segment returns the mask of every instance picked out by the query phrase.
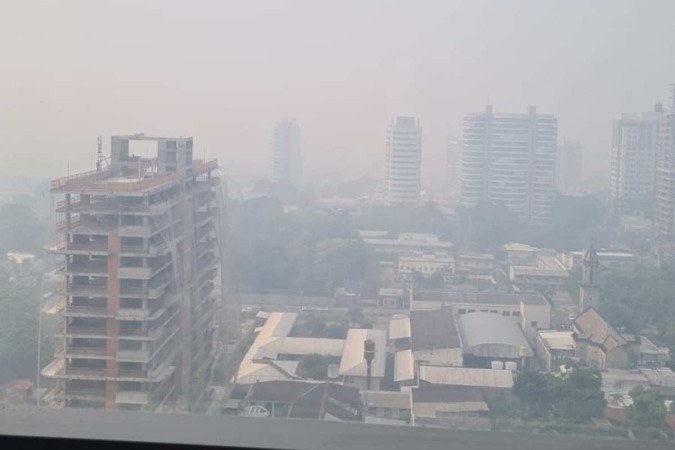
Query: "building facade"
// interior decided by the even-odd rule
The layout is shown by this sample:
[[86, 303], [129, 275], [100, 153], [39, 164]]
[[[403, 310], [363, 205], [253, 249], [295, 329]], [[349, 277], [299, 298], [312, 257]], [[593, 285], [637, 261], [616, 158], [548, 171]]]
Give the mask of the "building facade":
[[582, 164], [582, 148], [580, 143], [567, 140], [558, 145], [557, 162], [557, 188], [559, 192], [565, 195], [579, 195], [582, 191], [581, 186]]
[[289, 181], [297, 187], [302, 183], [302, 176], [303, 158], [301, 150], [301, 132], [299, 124], [293, 119], [286, 119], [276, 124], [274, 129], [273, 142], [273, 179], [276, 181]]
[[461, 203], [467, 206], [472, 206], [482, 202], [501, 203], [526, 222], [535, 225], [545, 224], [550, 221], [556, 186], [557, 120], [553, 115], [537, 114], [535, 107], [529, 107], [526, 114], [495, 114], [491, 106], [487, 106], [484, 113], [468, 114], [463, 121], [463, 141], [461, 191]]
[[452, 201], [458, 201], [460, 197], [461, 185], [461, 163], [462, 147], [461, 140], [453, 137], [448, 139], [446, 150], [446, 186], [448, 199]]
[[384, 187], [384, 200], [386, 205], [409, 204], [414, 204], [419, 201], [421, 172], [421, 129], [416, 118], [399, 116], [393, 119], [387, 130]]
[[658, 107], [656, 111], [644, 114], [623, 114], [621, 118], [614, 122], [610, 168], [610, 194], [612, 209], [618, 213], [629, 213], [643, 210], [646, 204], [651, 203], [655, 184], [655, 175], [660, 112]]
[[[43, 375], [56, 381], [50, 397], [54, 405], [152, 411], [170, 405], [189, 410], [202, 396], [212, 373], [218, 323], [216, 312], [221, 304], [221, 295], [216, 288], [221, 267], [218, 187], [217, 162], [192, 160], [193, 138], [157, 138], [135, 135], [112, 137], [110, 167], [51, 181], [51, 193], [62, 197], [56, 208], [59, 239], [53, 250], [64, 257], [64, 302], [57, 309], [64, 319], [55, 334], [55, 359], [41, 371]], [[157, 144], [157, 157], [143, 158], [129, 153], [132, 141], [151, 141]]]

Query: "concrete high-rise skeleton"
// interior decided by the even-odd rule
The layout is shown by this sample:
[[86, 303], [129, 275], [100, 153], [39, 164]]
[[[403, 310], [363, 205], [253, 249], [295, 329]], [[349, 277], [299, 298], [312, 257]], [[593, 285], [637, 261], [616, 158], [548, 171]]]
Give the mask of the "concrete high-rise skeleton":
[[527, 223], [537, 225], [549, 223], [556, 186], [556, 162], [557, 120], [553, 115], [537, 114], [535, 107], [529, 107], [526, 114], [494, 114], [492, 106], [488, 105], [484, 113], [476, 113], [465, 116], [463, 122], [461, 192], [461, 203], [467, 206], [473, 206], [483, 201], [503, 204]]
[[407, 204], [414, 204], [419, 202], [421, 178], [421, 131], [417, 119], [413, 117], [400, 116], [393, 118], [387, 130], [386, 154], [385, 163], [384, 194], [385, 205]]
[[617, 213], [633, 213], [640, 210], [644, 211], [652, 202], [655, 184], [655, 174], [658, 140], [658, 132], [660, 116], [660, 106], [657, 106], [657, 111], [643, 114], [624, 114], [614, 122], [610, 171], [610, 196], [612, 209]]
[[301, 132], [299, 124], [293, 119], [286, 119], [276, 124], [273, 137], [273, 179], [276, 181], [289, 181], [297, 187], [301, 186], [302, 180], [303, 157], [301, 150]]
[[[53, 250], [64, 256], [64, 302], [55, 309], [64, 319], [56, 331], [55, 360], [42, 370], [43, 375], [56, 381], [49, 398], [54, 405], [149, 411], [174, 405], [187, 410], [200, 399], [211, 376], [216, 359], [218, 322], [223, 290], [221, 199], [216, 160], [193, 160], [193, 138], [149, 137], [141, 135], [112, 136], [109, 165], [104, 167], [100, 158], [95, 171], [73, 175], [52, 181], [51, 192], [63, 199], [57, 203], [59, 241]], [[156, 143], [157, 155], [153, 157], [134, 156], [129, 148], [136, 140]]]

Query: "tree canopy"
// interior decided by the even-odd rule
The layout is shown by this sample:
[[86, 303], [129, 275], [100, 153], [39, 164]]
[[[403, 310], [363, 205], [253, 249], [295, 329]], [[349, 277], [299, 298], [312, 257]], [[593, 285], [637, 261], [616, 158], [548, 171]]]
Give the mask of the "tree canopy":
[[525, 414], [530, 417], [540, 418], [546, 420], [556, 420], [579, 423], [589, 422], [592, 418], [601, 416], [606, 403], [601, 387], [601, 375], [597, 369], [585, 368], [578, 368], [563, 376], [558, 376], [536, 372], [523, 372], [518, 375], [515, 382], [513, 392], [522, 402], [525, 407]]

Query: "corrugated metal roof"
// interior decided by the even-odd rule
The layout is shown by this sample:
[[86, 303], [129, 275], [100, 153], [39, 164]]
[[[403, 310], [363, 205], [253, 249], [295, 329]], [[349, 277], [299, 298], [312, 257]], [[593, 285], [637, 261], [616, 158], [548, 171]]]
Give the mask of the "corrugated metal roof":
[[458, 320], [460, 325], [463, 346], [464, 352], [470, 352], [478, 346], [494, 344], [502, 344], [516, 348], [518, 352], [521, 356], [532, 356], [533, 353], [522, 331], [516, 322], [509, 318], [497, 314], [477, 312], [460, 315]]
[[365, 377], [367, 374], [367, 364], [364, 358], [364, 342], [369, 339], [375, 341], [375, 357], [372, 363], [372, 377], [384, 377], [385, 372], [386, 360], [387, 332], [382, 330], [368, 329], [349, 329], [346, 339], [339, 368], [340, 375], [357, 376], [361, 376]]
[[407, 338], [411, 338], [411, 334], [410, 317], [395, 317], [390, 320], [389, 325], [389, 338], [390, 340]]
[[420, 366], [420, 380], [425, 381], [432, 384], [439, 385], [466, 386], [509, 389], [513, 387], [513, 373], [509, 370], [503, 370], [472, 368], [430, 366]]
[[411, 342], [412, 350], [415, 351], [448, 348], [459, 348], [461, 343], [458, 331], [456, 327], [453, 311], [449, 308], [444, 308], [439, 310], [415, 310], [410, 312]]
[[412, 380], [415, 378], [414, 364], [415, 365], [412, 352], [409, 348], [408, 350], [403, 350], [395, 353], [394, 368], [394, 382], [402, 382]]

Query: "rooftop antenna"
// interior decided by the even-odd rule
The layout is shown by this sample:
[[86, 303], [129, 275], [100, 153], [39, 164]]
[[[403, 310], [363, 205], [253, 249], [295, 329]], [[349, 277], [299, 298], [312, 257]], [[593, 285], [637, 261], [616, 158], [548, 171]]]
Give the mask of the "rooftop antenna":
[[102, 168], [103, 161], [102, 144], [102, 136], [98, 136], [97, 139], [97, 151], [96, 168], [96, 172], [101, 172]]

